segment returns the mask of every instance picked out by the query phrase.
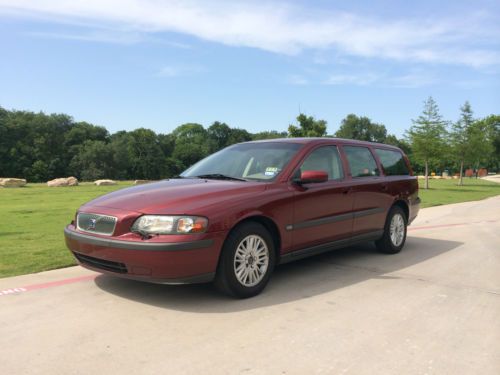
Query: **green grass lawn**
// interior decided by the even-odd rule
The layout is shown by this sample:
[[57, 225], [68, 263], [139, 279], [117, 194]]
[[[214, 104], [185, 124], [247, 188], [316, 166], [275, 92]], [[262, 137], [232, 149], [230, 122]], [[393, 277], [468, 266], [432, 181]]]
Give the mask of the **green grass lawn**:
[[63, 228], [73, 219], [77, 208], [83, 203], [103, 194], [131, 185], [131, 182], [121, 182], [116, 186], [96, 186], [92, 184], [83, 184], [73, 187], [48, 187], [44, 184], [30, 184], [22, 188], [0, 188], [0, 277], [10, 276], [31, 273], [73, 265], [75, 261], [65, 245], [63, 232]]
[[[121, 182], [116, 186], [105, 186], [99, 187], [92, 184], [85, 184], [75, 187], [48, 188], [45, 184], [29, 184], [23, 188], [12, 189], [0, 188], [0, 277], [5, 277], [36, 272], [69, 266], [76, 263], [64, 244], [63, 227], [73, 219], [76, 209], [82, 204], [98, 196], [127, 186], [131, 186], [132, 182]], [[460, 187], [456, 186], [457, 180], [430, 180], [430, 190], [421, 189], [422, 207], [426, 207], [481, 199], [500, 194], [500, 184], [472, 179], [464, 179], [465, 186]]]
[[458, 180], [452, 179], [448, 180], [440, 179], [431, 179], [429, 182], [429, 189], [427, 190], [423, 188], [425, 180], [421, 179], [419, 181], [420, 188], [419, 195], [422, 201], [421, 207], [428, 207], [461, 202], [478, 200], [497, 195], [500, 195], [500, 184], [473, 178], [464, 178], [464, 186], [457, 186]]

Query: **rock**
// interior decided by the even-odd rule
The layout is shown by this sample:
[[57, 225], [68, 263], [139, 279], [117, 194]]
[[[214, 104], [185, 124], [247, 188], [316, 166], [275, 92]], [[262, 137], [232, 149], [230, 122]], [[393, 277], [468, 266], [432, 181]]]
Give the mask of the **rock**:
[[134, 183], [134, 185], [137, 185], [144, 184], [152, 182], [151, 180], [135, 180]]
[[78, 186], [79, 183], [77, 178], [76, 178], [72, 176], [67, 178], [68, 182], [68, 186]]
[[47, 182], [47, 186], [52, 187], [68, 186], [68, 182], [66, 178], [57, 178]]
[[100, 186], [116, 185], [118, 184], [114, 181], [109, 179], [102, 179], [100, 180], [96, 180], [94, 183], [95, 185]]
[[0, 178], [0, 186], [3, 187], [10, 188], [21, 187], [25, 186], [27, 182], [26, 179], [10, 178]]
[[65, 178], [57, 178], [47, 182], [47, 185], [50, 187], [71, 186], [77, 186], [78, 184], [78, 180], [74, 177], [69, 177]]

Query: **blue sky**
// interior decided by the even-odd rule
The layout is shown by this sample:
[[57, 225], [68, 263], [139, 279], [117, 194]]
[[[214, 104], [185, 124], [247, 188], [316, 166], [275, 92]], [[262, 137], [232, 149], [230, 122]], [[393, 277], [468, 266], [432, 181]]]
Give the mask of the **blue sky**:
[[266, 130], [285, 130], [300, 111], [328, 121], [328, 133], [335, 132], [343, 118], [350, 113], [371, 117], [373, 121], [385, 124], [389, 132], [400, 136], [421, 112], [423, 100], [432, 94], [447, 120], [456, 120], [464, 100], [469, 100], [477, 118], [500, 111], [500, 3], [496, 1], [356, 1], [244, 1], [72, 0], [0, 0], [0, 106], [6, 108], [71, 114], [77, 121], [82, 120], [105, 126], [112, 132], [144, 126], [165, 134], [184, 122], [198, 122], [206, 126], [217, 120], [254, 132]]

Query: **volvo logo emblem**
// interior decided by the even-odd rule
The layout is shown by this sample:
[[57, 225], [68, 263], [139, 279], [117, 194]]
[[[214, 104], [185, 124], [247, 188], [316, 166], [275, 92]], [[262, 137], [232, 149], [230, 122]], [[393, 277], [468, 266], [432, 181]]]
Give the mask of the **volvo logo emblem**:
[[95, 219], [90, 219], [90, 220], [87, 230], [95, 230], [96, 226], [96, 224], [97, 220]]

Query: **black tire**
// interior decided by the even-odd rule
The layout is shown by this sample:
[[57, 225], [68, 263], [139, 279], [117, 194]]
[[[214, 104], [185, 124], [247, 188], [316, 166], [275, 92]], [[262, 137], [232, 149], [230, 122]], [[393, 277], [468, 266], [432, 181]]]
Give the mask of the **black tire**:
[[[265, 227], [256, 222], [247, 222], [238, 226], [230, 233], [223, 246], [216, 275], [215, 282], [216, 287], [223, 292], [231, 296], [238, 298], [248, 298], [259, 294], [266, 287], [274, 268], [276, 259], [274, 243], [272, 237]], [[247, 241], [252, 241], [252, 239], [260, 245], [260, 239], [266, 245], [260, 249], [260, 253], [263, 258], [259, 257], [255, 264], [248, 259], [248, 263], [239, 262], [238, 259], [241, 259], [241, 247], [237, 257], [236, 253], [240, 245], [244, 248], [251, 247]], [[255, 278], [255, 285], [245, 285], [239, 279], [244, 278], [245, 270], [259, 274]], [[243, 276], [236, 276], [236, 267], [241, 271], [241, 267], [246, 268], [242, 271]], [[267, 267], [262, 266], [265, 259], [265, 254], [267, 254]], [[260, 268], [258, 262], [263, 262]], [[267, 246], [267, 252], [264, 250]]]
[[[386, 221], [382, 238], [376, 241], [375, 242], [377, 248], [380, 252], [388, 254], [395, 254], [400, 252], [405, 244], [407, 232], [407, 219], [406, 215], [404, 211], [401, 207], [397, 206], [393, 206], [389, 212]], [[391, 236], [391, 224], [393, 220], [397, 215], [402, 219], [403, 233], [402, 239], [398, 238], [395, 243]], [[399, 221], [397, 218], [394, 220]]]

